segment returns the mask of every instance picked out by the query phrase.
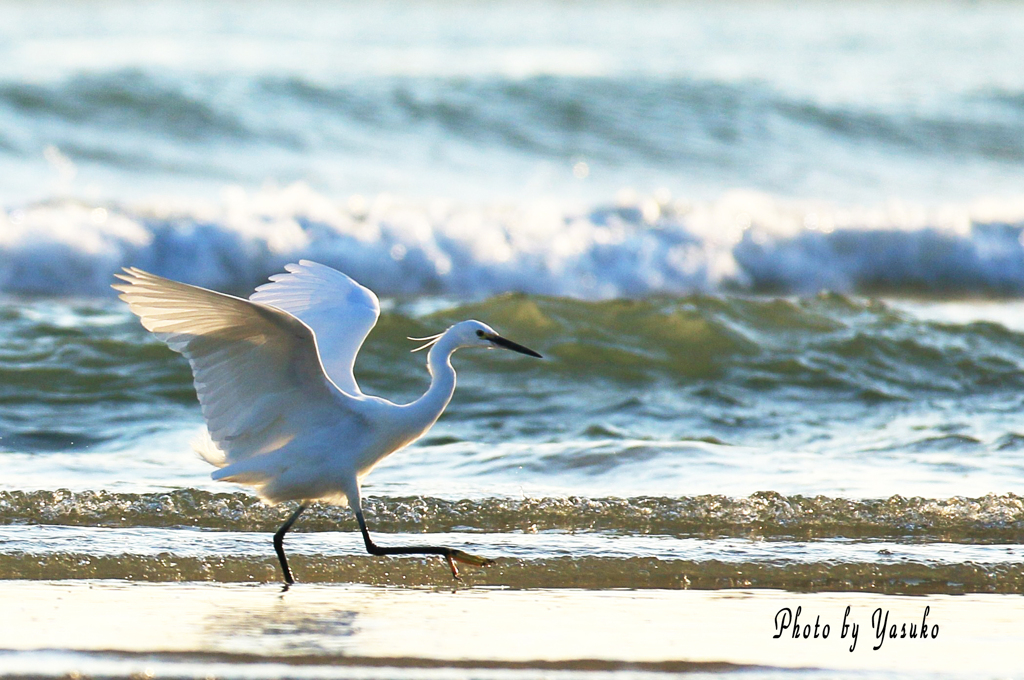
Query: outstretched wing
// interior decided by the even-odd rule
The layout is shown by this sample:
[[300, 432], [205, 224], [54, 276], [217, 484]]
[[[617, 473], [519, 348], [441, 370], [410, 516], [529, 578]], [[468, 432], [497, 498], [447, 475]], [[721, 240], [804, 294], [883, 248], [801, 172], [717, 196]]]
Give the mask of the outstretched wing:
[[163, 278], [132, 267], [117, 276], [126, 283], [113, 286], [141, 320], [143, 326], [187, 358], [192, 368], [195, 387], [212, 440], [225, 456], [225, 461], [210, 460], [220, 464], [231, 463], [280, 449], [299, 436], [325, 426], [335, 425], [346, 418], [359, 418], [353, 398], [341, 393], [325, 375], [319, 359], [315, 335], [307, 326], [289, 314], [273, 307]]
[[296, 317], [312, 329], [316, 336], [320, 355], [326, 373], [341, 390], [351, 395], [361, 395], [353, 371], [356, 355], [379, 316], [380, 308], [377, 295], [338, 270], [307, 260], [300, 260], [299, 264], [290, 264], [285, 267], [288, 273], [271, 276], [271, 283], [262, 285], [250, 296], [250, 300], [281, 309]]

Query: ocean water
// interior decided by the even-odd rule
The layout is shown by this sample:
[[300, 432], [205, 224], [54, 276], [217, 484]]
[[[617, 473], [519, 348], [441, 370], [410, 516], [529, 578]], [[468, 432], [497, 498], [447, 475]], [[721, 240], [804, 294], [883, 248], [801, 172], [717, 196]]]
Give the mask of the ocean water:
[[[421, 441], [387, 459], [365, 482], [368, 521], [384, 540], [412, 542], [418, 533], [503, 557], [500, 567], [471, 574], [472, 582], [519, 586], [668, 587], [740, 584], [801, 589], [862, 589], [886, 592], [1019, 592], [1021, 588], [1024, 465], [1021, 390], [1024, 385], [1024, 330], [1010, 321], [950, 320], [974, 305], [885, 302], [827, 294], [805, 298], [718, 296], [595, 301], [513, 294], [461, 305], [423, 297], [391, 306], [371, 334], [355, 368], [364, 390], [403, 402], [413, 400], [429, 383], [421, 355], [404, 336], [422, 336], [464, 318], [482, 318], [545, 355], [543, 362], [505, 353], [462, 351], [454, 358], [460, 384], [445, 416]], [[6, 333], [0, 355], [3, 481], [0, 497], [2, 558], [7, 576], [257, 580], [277, 578], [268, 536], [289, 513], [208, 477], [211, 470], [189, 447], [203, 427], [187, 364], [147, 333], [117, 300], [68, 301], [45, 298], [11, 301], [0, 307]], [[289, 543], [303, 580], [436, 583], [445, 573], [432, 561], [395, 565], [365, 556], [349, 510], [324, 507], [307, 512]], [[979, 309], [1009, 315], [1017, 304], [999, 302]]]
[[[769, 589], [926, 595], [1024, 592], [1024, 6], [1017, 2], [550, 2], [155, 2], [88, 1], [69, 3], [0, 2], [0, 579], [272, 582], [279, 578], [269, 538], [292, 509], [266, 506], [242, 489], [215, 482], [189, 445], [203, 427], [187, 364], [147, 333], [108, 287], [122, 265], [241, 295], [300, 257], [335, 266], [379, 293], [384, 311], [355, 365], [362, 390], [401, 402], [416, 399], [429, 384], [423, 358], [408, 341], [473, 317], [545, 355], [543, 362], [499, 352], [459, 352], [459, 386], [446, 414], [422, 440], [386, 460], [365, 482], [368, 523], [382, 545], [442, 541], [499, 559], [493, 568], [465, 573], [465, 584], [523, 589]], [[287, 538], [299, 581], [364, 585], [448, 586], [445, 566], [429, 559], [378, 560], [365, 555], [348, 509], [316, 506]]]
[[690, 2], [506, 2], [261, 3], [259, 10], [231, 2], [130, 3], [94, 0], [45, 6], [7, 1], [0, 11], [0, 292], [101, 297], [115, 268], [128, 263], [241, 294], [303, 254], [336, 266], [384, 295], [438, 294], [477, 299], [509, 291], [593, 299], [730, 291], [807, 295], [824, 289], [846, 293], [1015, 296], [1023, 292], [1024, 160], [1024, 17], [1017, 2], [946, 3]]

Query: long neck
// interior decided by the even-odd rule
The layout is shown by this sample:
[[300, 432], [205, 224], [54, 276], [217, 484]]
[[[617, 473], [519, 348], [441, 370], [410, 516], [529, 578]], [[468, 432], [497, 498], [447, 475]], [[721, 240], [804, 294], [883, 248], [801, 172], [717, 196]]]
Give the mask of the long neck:
[[419, 426], [421, 423], [424, 431], [434, 424], [451, 400], [456, 384], [456, 374], [450, 360], [452, 354], [457, 348], [452, 337], [445, 335], [430, 348], [428, 355], [428, 369], [432, 378], [430, 386], [424, 395], [410, 405], [410, 415]]

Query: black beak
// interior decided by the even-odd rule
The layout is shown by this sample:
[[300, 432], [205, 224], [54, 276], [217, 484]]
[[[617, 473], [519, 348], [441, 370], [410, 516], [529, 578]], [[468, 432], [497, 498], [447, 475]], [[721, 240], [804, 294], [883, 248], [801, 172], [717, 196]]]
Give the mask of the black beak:
[[498, 335], [494, 335], [487, 338], [496, 346], [530, 356], [538, 358], [543, 358], [541, 354], [524, 346], [504, 338]]

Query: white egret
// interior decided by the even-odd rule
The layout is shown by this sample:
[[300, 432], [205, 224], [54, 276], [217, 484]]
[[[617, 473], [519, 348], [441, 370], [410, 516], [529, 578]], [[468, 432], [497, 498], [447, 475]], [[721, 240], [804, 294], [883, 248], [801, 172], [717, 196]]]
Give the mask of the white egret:
[[459, 574], [455, 562], [479, 566], [491, 564], [491, 560], [453, 548], [436, 546], [380, 547], [372, 541], [360, 506], [360, 482], [382, 459], [421, 437], [437, 420], [452, 398], [457, 378], [450, 360], [455, 350], [465, 347], [503, 348], [539, 358], [541, 354], [503, 338], [481, 321], [462, 321], [439, 334], [424, 338], [431, 383], [424, 396], [404, 406], [361, 392], [352, 372], [356, 355], [381, 312], [376, 295], [339, 271], [304, 259], [256, 289], [248, 300], [163, 278], [131, 267], [116, 276], [124, 282], [113, 286], [146, 328], [188, 359], [209, 436], [195, 447], [204, 459], [217, 467], [212, 479], [253, 486], [260, 497], [271, 503], [298, 501], [298, 508], [274, 535], [274, 545], [287, 585], [294, 582], [283, 548], [283, 537], [311, 501], [347, 503], [355, 515], [367, 550], [372, 555], [433, 554], [445, 557], [454, 578]]

